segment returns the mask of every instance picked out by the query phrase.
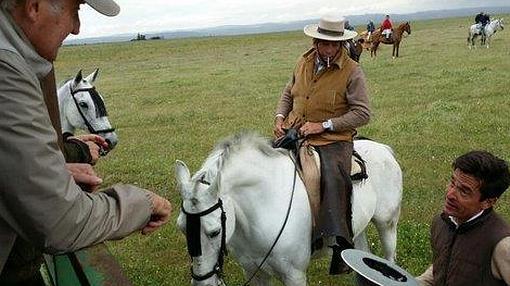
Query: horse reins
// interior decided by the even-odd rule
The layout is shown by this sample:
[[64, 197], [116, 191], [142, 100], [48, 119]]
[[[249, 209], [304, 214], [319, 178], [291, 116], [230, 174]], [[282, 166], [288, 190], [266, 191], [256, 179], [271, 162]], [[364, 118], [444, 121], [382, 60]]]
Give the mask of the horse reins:
[[[293, 198], [295, 192], [295, 188], [297, 176], [297, 162], [294, 162], [294, 167], [293, 185], [291, 195], [284, 222], [274, 242], [265, 256], [261, 262], [251, 276], [243, 285], [243, 286], [247, 286], [255, 276], [260, 270], [267, 259], [276, 245], [279, 239], [282, 234], [285, 227], [288, 221], [292, 204]], [[298, 156], [297, 155], [296, 160], [300, 157]]]
[[296, 155], [295, 162], [290, 155], [290, 157], [294, 164], [294, 168], [293, 185], [290, 198], [289, 203], [284, 221], [282, 226], [274, 242], [265, 256], [254, 272], [251, 276], [242, 286], [247, 286], [255, 276], [258, 273], [276, 245], [288, 221], [292, 204], [293, 198], [295, 192], [295, 188], [297, 176], [297, 165], [299, 161], [299, 150], [304, 143], [306, 141], [304, 140], [299, 141], [299, 135], [297, 140], [293, 142], [296, 150], [295, 157]]

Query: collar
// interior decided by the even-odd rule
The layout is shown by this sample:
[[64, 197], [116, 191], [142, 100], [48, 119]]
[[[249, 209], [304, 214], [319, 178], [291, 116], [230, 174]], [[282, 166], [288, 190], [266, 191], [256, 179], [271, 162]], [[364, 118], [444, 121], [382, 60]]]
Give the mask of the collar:
[[10, 13], [4, 9], [0, 8], [0, 50], [13, 52], [23, 58], [27, 64], [39, 79], [43, 78], [48, 75], [52, 68], [52, 64], [38, 54], [22, 30], [14, 21]]
[[[469, 223], [469, 222], [474, 220], [479, 217], [483, 214], [484, 210], [481, 211], [473, 216], [465, 222], [463, 223]], [[459, 226], [460, 225], [456, 222], [455, 217], [451, 216], [448, 216], [448, 217], [450, 220], [456, 227], [457, 229]]]
[[459, 224], [458, 224], [453, 220], [451, 216], [449, 216], [444, 213], [441, 214], [441, 218], [447, 223], [451, 230], [452, 230], [458, 233], [464, 233], [478, 226], [484, 222], [491, 216], [492, 212], [492, 208], [487, 208], [489, 209], [484, 210], [479, 213], [476, 214], [467, 221], [463, 223]]
[[[343, 66], [345, 59], [344, 59], [347, 52], [343, 46], [342, 46], [339, 53], [335, 56], [330, 64], [332, 66], [337, 66], [340, 70]], [[305, 52], [303, 56], [307, 62], [313, 61], [314, 67], [318, 58], [318, 53], [315, 48], [314, 49], [313, 47], [306, 52]]]

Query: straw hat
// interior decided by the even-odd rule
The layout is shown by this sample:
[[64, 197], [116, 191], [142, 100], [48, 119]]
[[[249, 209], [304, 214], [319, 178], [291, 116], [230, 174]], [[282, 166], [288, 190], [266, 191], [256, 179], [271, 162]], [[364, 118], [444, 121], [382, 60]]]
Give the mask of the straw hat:
[[112, 0], [84, 0], [87, 4], [100, 13], [107, 16], [115, 16], [119, 14], [120, 10], [120, 8], [117, 3]]
[[330, 41], [342, 41], [346, 40], [351, 39], [357, 36], [357, 32], [345, 29], [344, 26], [346, 21], [344, 17], [324, 16], [320, 19], [318, 24], [312, 24], [305, 26], [304, 31], [305, 34], [310, 37]]

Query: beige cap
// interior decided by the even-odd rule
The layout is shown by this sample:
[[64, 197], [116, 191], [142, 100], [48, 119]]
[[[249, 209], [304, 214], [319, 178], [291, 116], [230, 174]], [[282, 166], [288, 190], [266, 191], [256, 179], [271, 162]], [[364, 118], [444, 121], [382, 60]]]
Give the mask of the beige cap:
[[112, 0], [85, 0], [83, 1], [100, 13], [107, 16], [115, 16], [119, 14], [120, 10], [120, 8], [118, 4]]

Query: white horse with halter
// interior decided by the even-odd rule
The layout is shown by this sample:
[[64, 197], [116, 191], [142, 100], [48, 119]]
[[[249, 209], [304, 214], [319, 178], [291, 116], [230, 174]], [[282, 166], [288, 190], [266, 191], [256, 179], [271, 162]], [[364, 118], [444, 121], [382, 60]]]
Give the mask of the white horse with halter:
[[[186, 165], [178, 160], [176, 164], [176, 177], [183, 203], [177, 222], [178, 227], [186, 234], [189, 255], [192, 259], [192, 285], [214, 286], [224, 284], [222, 277], [223, 258], [228, 248], [243, 268], [247, 281], [244, 285], [269, 285], [273, 275], [287, 285], [306, 286], [306, 270], [311, 258], [311, 242], [312, 220], [307, 193], [287, 150], [272, 148], [265, 139], [249, 134], [234, 137], [219, 144], [206, 160], [199, 171], [192, 178]], [[396, 235], [402, 195], [402, 174], [400, 168], [388, 146], [369, 140], [356, 140], [353, 147], [366, 161], [368, 178], [357, 182], [353, 182], [352, 203], [352, 223], [355, 247], [369, 252], [365, 229], [371, 221], [375, 224], [381, 238], [384, 257], [393, 262], [396, 255]]]
[[97, 69], [92, 73], [83, 79], [81, 69], [74, 79], [69, 80], [57, 90], [62, 130], [63, 133], [67, 133], [74, 134], [76, 129], [84, 130], [101, 136], [105, 139], [109, 146], [108, 150], [102, 150], [102, 155], [104, 155], [110, 150], [114, 148], [118, 141], [117, 136], [109, 121], [105, 104], [102, 96], [98, 93], [93, 84], [97, 77], [99, 69]]

